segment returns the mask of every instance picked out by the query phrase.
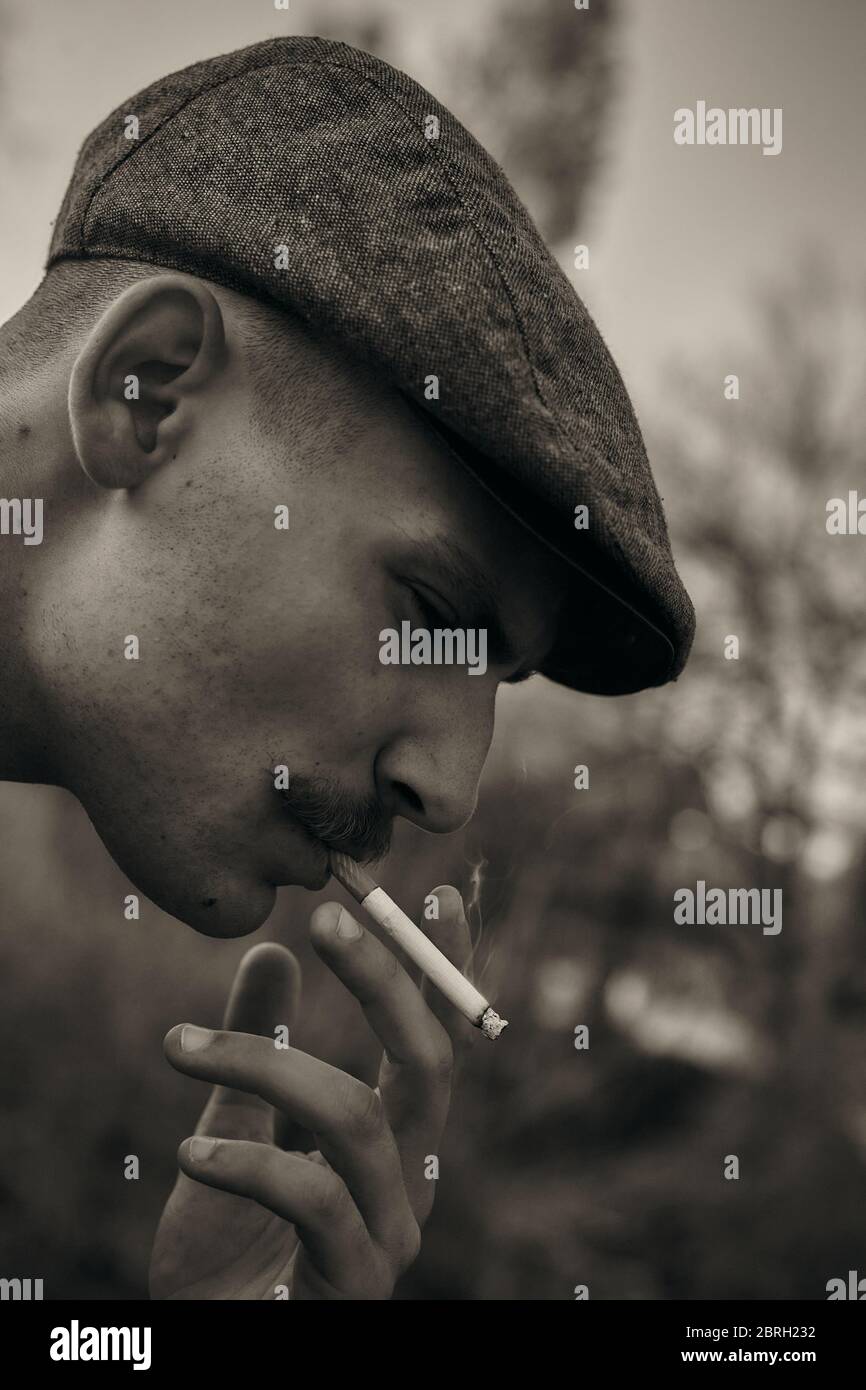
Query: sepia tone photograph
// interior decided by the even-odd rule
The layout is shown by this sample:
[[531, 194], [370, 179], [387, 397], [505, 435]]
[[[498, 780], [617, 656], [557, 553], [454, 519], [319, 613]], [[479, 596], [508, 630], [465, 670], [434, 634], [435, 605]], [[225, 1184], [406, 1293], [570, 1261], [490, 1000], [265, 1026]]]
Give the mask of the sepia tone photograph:
[[35, 1354], [53, 1362], [116, 1360], [158, 1371], [162, 1304], [272, 1301], [573, 1302], [583, 1330], [616, 1303], [618, 1336], [649, 1310], [669, 1310], [665, 1360], [827, 1361], [815, 1304], [866, 1300], [866, 557], [865, 9], [854, 0], [440, 0], [433, 6], [386, 0], [0, 0], [0, 622], [0, 1316], [51, 1302]]

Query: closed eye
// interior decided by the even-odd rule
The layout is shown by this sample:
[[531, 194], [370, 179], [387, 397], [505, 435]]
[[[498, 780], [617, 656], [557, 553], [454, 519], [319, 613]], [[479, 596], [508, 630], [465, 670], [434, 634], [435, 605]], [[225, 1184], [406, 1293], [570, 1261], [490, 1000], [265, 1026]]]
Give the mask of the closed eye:
[[[459, 626], [458, 621], [441, 613], [425, 594], [414, 585], [407, 582], [406, 587], [412, 595], [415, 604], [422, 617], [424, 625], [431, 629], [447, 627], [452, 628]], [[521, 683], [538, 673], [535, 667], [519, 670], [510, 676], [504, 678], [502, 683], [513, 685]]]
[[416, 606], [422, 617], [424, 626], [428, 628], [439, 628], [453, 626], [452, 621], [440, 611], [436, 607], [426, 594], [408, 582], [406, 586], [410, 593]]

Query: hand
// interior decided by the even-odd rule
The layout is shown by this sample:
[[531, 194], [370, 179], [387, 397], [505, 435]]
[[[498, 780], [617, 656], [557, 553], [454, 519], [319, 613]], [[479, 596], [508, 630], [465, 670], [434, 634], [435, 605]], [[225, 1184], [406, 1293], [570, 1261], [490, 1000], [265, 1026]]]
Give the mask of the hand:
[[[167, 1034], [164, 1045], [169, 1063], [187, 1075], [215, 1083], [192, 1139], [185, 1139], [178, 1150], [179, 1175], [158, 1227], [151, 1263], [151, 1296], [160, 1299], [386, 1299], [420, 1250], [420, 1233], [433, 1205], [435, 1180], [424, 1177], [427, 1155], [436, 1155], [448, 1112], [454, 1058], [478, 1033], [425, 979], [420, 989], [392, 952], [335, 902], [318, 907], [310, 920], [311, 939], [318, 954], [358, 1000], [385, 1050], [376, 1089], [300, 1050], [275, 1046], [275, 1027], [295, 1023], [300, 990], [300, 966], [290, 951], [274, 942], [257, 944], [242, 959], [227, 1006], [223, 1031], [209, 1033], [178, 1025]], [[465, 972], [472, 950], [460, 894], [448, 886], [436, 889], [440, 917], [424, 925], [440, 949]], [[315, 1136], [318, 1150], [301, 1153], [296, 1146], [303, 1130]]]

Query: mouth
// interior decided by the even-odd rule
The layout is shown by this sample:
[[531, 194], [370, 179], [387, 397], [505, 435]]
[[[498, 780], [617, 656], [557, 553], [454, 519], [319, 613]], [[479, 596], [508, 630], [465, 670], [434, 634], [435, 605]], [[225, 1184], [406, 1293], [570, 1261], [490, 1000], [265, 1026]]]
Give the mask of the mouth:
[[329, 846], [312, 833], [296, 815], [283, 809], [283, 819], [293, 838], [295, 851], [289, 865], [281, 869], [274, 881], [276, 885], [283, 884], [296, 884], [314, 892], [324, 888], [331, 876]]
[[[361, 864], [377, 863], [384, 859], [390, 850], [390, 835], [384, 837], [379, 826], [371, 827], [379, 832], [362, 841], [349, 835], [324, 837], [317, 834], [303, 816], [303, 808], [299, 813], [289, 801], [285, 793], [278, 790], [280, 831], [279, 838], [271, 841], [274, 857], [268, 877], [274, 886], [296, 884], [315, 891], [325, 887], [332, 875], [330, 859], [333, 854], [342, 855]], [[290, 859], [286, 852], [286, 831], [291, 837], [293, 852]]]

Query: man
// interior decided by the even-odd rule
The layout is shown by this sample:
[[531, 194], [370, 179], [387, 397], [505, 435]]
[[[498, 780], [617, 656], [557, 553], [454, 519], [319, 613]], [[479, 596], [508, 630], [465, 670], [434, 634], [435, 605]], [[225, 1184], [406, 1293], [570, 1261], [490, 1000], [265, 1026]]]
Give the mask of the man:
[[[114, 112], [85, 142], [56, 223], [44, 283], [0, 335], [2, 482], [9, 522], [2, 540], [6, 681], [0, 742], [5, 777], [62, 784], [77, 794], [118, 865], [160, 907], [204, 933], [227, 937], [253, 931], [269, 917], [278, 884], [324, 887], [332, 849], [369, 861], [386, 853], [395, 816], [444, 834], [470, 818], [492, 731], [497, 687], [538, 671], [578, 689], [613, 695], [664, 683], [680, 674], [693, 634], [693, 611], [673, 566], [664, 520], [628, 395], [596, 329], [495, 163], [431, 96], [389, 65], [341, 44], [291, 37], [207, 61], [155, 84]], [[435, 1186], [424, 1173], [445, 1123], [453, 1045], [465, 1039], [466, 1023], [337, 904], [325, 904], [310, 922], [315, 948], [361, 1002], [386, 1054], [376, 1090], [274, 1039], [296, 1009], [297, 965], [281, 946], [259, 946], [244, 958], [221, 1033], [180, 1026], [165, 1039], [170, 1062], [217, 1087], [193, 1139], [180, 1146], [181, 1174], [157, 1234], [151, 1282], [155, 1296], [221, 1298], [387, 1297], [416, 1252]], [[433, 939], [464, 969], [470, 944], [458, 893], [437, 888]]]

